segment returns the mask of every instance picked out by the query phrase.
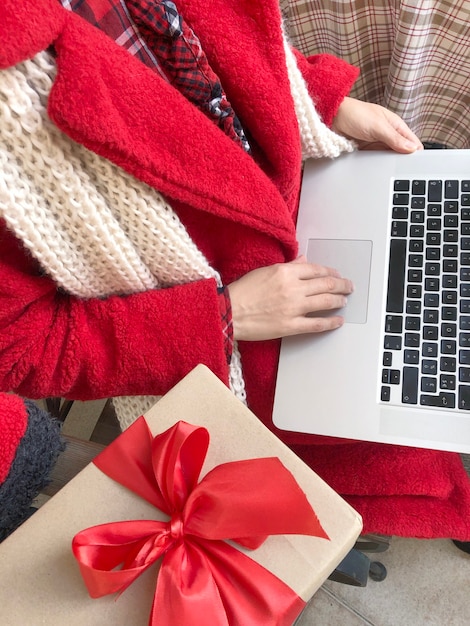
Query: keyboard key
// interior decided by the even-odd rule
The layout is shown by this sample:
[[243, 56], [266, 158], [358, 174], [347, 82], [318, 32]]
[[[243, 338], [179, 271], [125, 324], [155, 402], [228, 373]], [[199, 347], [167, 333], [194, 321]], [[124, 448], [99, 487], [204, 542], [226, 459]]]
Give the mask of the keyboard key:
[[459, 250], [457, 245], [455, 244], [444, 244], [443, 249], [443, 257], [448, 258], [456, 258], [458, 255]]
[[381, 401], [386, 402], [390, 401], [390, 396], [391, 388], [388, 386], [382, 386], [381, 389]]
[[470, 209], [465, 207], [461, 209], [460, 216], [461, 220], [466, 221], [470, 220]]
[[414, 237], [416, 238], [420, 237], [424, 237], [424, 226], [420, 224], [411, 224], [410, 229], [410, 237]]
[[460, 234], [464, 236], [469, 236], [470, 234], [470, 223], [468, 222], [463, 222], [461, 225], [460, 230]]
[[385, 333], [401, 333], [403, 328], [403, 319], [401, 316], [391, 315], [387, 315], [385, 322]]
[[444, 216], [444, 227], [449, 228], [457, 228], [459, 220], [457, 215], [453, 214], [449, 214]]
[[442, 180], [430, 180], [428, 184], [428, 193], [427, 197], [429, 202], [437, 202], [441, 201], [442, 197]]
[[470, 192], [470, 180], [464, 180], [462, 181], [461, 182], [461, 192]]
[[410, 283], [422, 283], [423, 278], [423, 274], [422, 270], [416, 269], [410, 269], [407, 274], [409, 284]]
[[457, 275], [453, 274], [445, 274], [442, 280], [443, 284], [443, 288], [448, 289], [456, 289], [457, 287]]
[[419, 372], [417, 367], [409, 367], [405, 366], [403, 369], [402, 398], [402, 402], [406, 404], [417, 404], [418, 394], [418, 376]]
[[438, 310], [434, 309], [425, 309], [423, 315], [423, 319], [424, 323], [429, 324], [437, 324], [439, 321], [439, 314]]
[[436, 293], [426, 293], [424, 296], [424, 306], [426, 307], [435, 308], [439, 307], [440, 303], [440, 294]]
[[461, 206], [470, 206], [470, 194], [462, 194], [460, 200]]
[[455, 340], [449, 339], [442, 339], [441, 342], [441, 353], [447, 355], [455, 355], [457, 351], [457, 343]]
[[470, 330], [470, 316], [461, 316], [459, 319], [459, 326], [460, 330]]
[[454, 323], [445, 322], [441, 324], [441, 335], [446, 338], [448, 337], [452, 338], [457, 336], [457, 325]]
[[433, 377], [422, 377], [421, 382], [421, 391], [425, 393], [433, 393], [437, 392], [437, 378]]
[[425, 280], [425, 290], [428, 291], [439, 291], [440, 287], [440, 282], [439, 278], [435, 277], [427, 277]]
[[439, 275], [440, 273], [440, 263], [436, 262], [427, 262], [425, 265], [425, 274], [426, 276], [435, 275]]
[[459, 332], [459, 346], [463, 348], [470, 348], [470, 333], [461, 332], [460, 334]]
[[443, 271], [449, 273], [456, 273], [458, 268], [456, 259], [444, 259], [443, 262]]
[[415, 365], [419, 364], [419, 350], [404, 349], [404, 363], [408, 365]]
[[428, 232], [429, 231], [441, 231], [442, 227], [442, 220], [439, 218], [428, 218], [426, 223]]
[[456, 202], [451, 201], [447, 201], [445, 202], [444, 203], [444, 212], [447, 213], [458, 213], [459, 209], [459, 204]]
[[457, 319], [457, 307], [449, 306], [443, 306], [441, 310], [441, 314], [443, 322], [444, 321], [456, 321]]
[[407, 286], [407, 298], [421, 298], [422, 292], [422, 285], [412, 284]]
[[426, 181], [424, 180], [413, 180], [412, 185], [412, 193], [415, 195], [425, 195], [426, 189]]
[[459, 195], [459, 181], [457, 180], [446, 180], [445, 183], [444, 197], [448, 199], [458, 199]]
[[397, 335], [386, 335], [384, 339], [384, 349], [387, 350], [401, 350], [402, 346], [402, 340], [401, 336]]
[[406, 305], [406, 314], [411, 315], [420, 315], [421, 313], [421, 301], [419, 300], [407, 300]]
[[391, 237], [406, 237], [408, 232], [408, 225], [406, 221], [404, 221], [396, 220], [392, 222], [391, 231]]
[[424, 243], [422, 239], [411, 239], [409, 243], [409, 251], [412, 253], [422, 253], [424, 250]]
[[436, 341], [438, 338], [438, 327], [436, 326], [431, 326], [425, 325], [423, 328], [423, 339], [427, 340], [428, 341]]
[[439, 246], [441, 242], [441, 234], [438, 232], [432, 231], [434, 232], [427, 233], [426, 236], [426, 244], [429, 246]]
[[405, 206], [401, 206], [397, 207], [393, 207], [392, 210], [392, 218], [395, 219], [408, 219], [408, 208]]
[[420, 397], [420, 404], [424, 406], [429, 406], [441, 408], [455, 408], [455, 395], [451, 392], [442, 392], [435, 396], [422, 394]]
[[423, 265], [423, 255], [421, 254], [410, 254], [408, 257], [408, 263], [409, 267], [422, 267]]
[[464, 410], [470, 410], [470, 386], [464, 385], [459, 385], [458, 394], [458, 408]]
[[455, 372], [457, 363], [456, 358], [451, 356], [445, 355], [440, 358], [440, 371], [445, 372]]
[[440, 388], [443, 390], [447, 390], [454, 391], [456, 388], [456, 376], [452, 374], [441, 374], [439, 380]]
[[438, 354], [438, 344], [434, 342], [424, 342], [422, 346], [422, 356], [425, 358], [436, 358]]
[[466, 251], [470, 250], [470, 238], [468, 237], [461, 237], [460, 242], [461, 249], [464, 251]]
[[421, 326], [421, 321], [419, 317], [406, 316], [405, 321], [405, 329], [411, 331], [419, 331]]
[[408, 193], [394, 193], [393, 195], [393, 199], [392, 201], [394, 206], [407, 205], [409, 204], [409, 201], [410, 197]]
[[427, 215], [430, 217], [438, 217], [442, 214], [442, 209], [441, 204], [428, 204], [427, 207]]
[[398, 192], [401, 191], [409, 191], [410, 187], [410, 181], [408, 180], [404, 180], [398, 179], [394, 181], [394, 191]]
[[442, 303], [445, 305], [453, 305], [457, 304], [457, 291], [453, 290], [444, 290], [442, 293]]
[[459, 367], [459, 381], [461, 382], [470, 383], [470, 367]]
[[459, 350], [459, 363], [466, 366], [470, 365], [470, 350], [465, 350], [461, 349], [463, 350]]
[[462, 252], [460, 255], [460, 264], [463, 266], [470, 266], [470, 253], [466, 252]]
[[426, 252], [426, 260], [431, 261], [439, 261], [441, 257], [441, 253], [440, 248], [434, 247], [427, 247]]
[[423, 197], [417, 197], [415, 196], [411, 198], [411, 209], [417, 209], [421, 210], [425, 209], [425, 198]]
[[461, 283], [460, 288], [460, 296], [463, 298], [470, 298], [470, 283]]
[[421, 366], [421, 373], [426, 376], [435, 376], [437, 373], [437, 360], [432, 360], [426, 359], [422, 361]]
[[465, 299], [460, 301], [460, 313], [465, 314], [465, 315], [470, 313], [470, 300]]
[[457, 229], [445, 229], [444, 232], [443, 238], [445, 242], [450, 243], [454, 243], [459, 241], [459, 233]]
[[389, 272], [388, 283], [387, 306], [387, 311], [391, 313], [402, 313], [404, 304], [405, 267], [406, 261], [406, 240], [395, 239], [390, 242]]
[[420, 334], [416, 333], [405, 333], [404, 338], [404, 344], [406, 347], [417, 348], [420, 346], [420, 341], [421, 339]]
[[384, 367], [389, 367], [392, 363], [392, 352], [386, 351], [383, 355], [383, 363], [382, 363]]
[[463, 267], [460, 271], [460, 280], [464, 282], [470, 281], [470, 268], [468, 268]]

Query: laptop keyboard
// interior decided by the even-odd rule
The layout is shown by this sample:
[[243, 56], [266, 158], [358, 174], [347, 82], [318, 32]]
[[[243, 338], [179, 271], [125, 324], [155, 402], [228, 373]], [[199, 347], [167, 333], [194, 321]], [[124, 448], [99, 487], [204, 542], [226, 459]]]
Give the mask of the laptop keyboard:
[[393, 186], [389, 271], [384, 328], [384, 343], [381, 388], [381, 400], [389, 404], [426, 406], [460, 410], [470, 410], [470, 180], [412, 180], [396, 179]]

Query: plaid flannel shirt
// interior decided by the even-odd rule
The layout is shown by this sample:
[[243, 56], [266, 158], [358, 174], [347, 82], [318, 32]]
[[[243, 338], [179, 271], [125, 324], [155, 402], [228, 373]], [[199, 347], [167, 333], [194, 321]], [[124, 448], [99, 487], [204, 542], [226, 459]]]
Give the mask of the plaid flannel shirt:
[[104, 32], [172, 85], [219, 126], [223, 131], [246, 151], [250, 153], [250, 147], [240, 122], [229, 102], [218, 77], [212, 69], [197, 36], [179, 13], [175, 4], [170, 0], [59, 0], [64, 7], [76, 13]]

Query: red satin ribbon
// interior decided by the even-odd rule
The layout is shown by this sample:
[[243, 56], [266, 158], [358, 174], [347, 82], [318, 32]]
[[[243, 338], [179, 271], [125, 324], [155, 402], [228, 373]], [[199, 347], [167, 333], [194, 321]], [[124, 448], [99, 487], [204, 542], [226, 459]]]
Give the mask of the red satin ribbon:
[[154, 438], [142, 416], [95, 459], [95, 463], [104, 473], [141, 496], [170, 517], [168, 522], [152, 520], [125, 521], [95, 526], [78, 533], [73, 539], [72, 548], [90, 595], [96, 597], [125, 590], [141, 573], [162, 557], [149, 624], [163, 626], [187, 625], [198, 626], [228, 626], [291, 625], [306, 603], [280, 579], [224, 540], [231, 539], [248, 548], [256, 548], [271, 534], [302, 534], [328, 538], [305, 496], [292, 475], [277, 458], [262, 458], [225, 463], [214, 468], [198, 483], [199, 477], [209, 444], [209, 435], [206, 429], [181, 422]]

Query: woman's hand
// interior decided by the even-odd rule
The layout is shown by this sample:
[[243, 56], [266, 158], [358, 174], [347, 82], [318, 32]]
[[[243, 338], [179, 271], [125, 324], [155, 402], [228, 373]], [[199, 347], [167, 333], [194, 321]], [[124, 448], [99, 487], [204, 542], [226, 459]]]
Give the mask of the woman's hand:
[[238, 340], [254, 341], [271, 339], [297, 334], [322, 332], [340, 327], [343, 323], [343, 319], [340, 315], [316, 316], [311, 314], [340, 309], [345, 306], [347, 300], [346, 296], [353, 291], [352, 281], [342, 278], [335, 269], [309, 263], [303, 256], [289, 263], [278, 264], [253, 270], [228, 286], [231, 301], [234, 338]]
[[410, 153], [424, 148], [422, 143], [401, 118], [394, 113], [379, 105], [365, 102], [352, 98], [346, 97], [340, 106], [331, 126], [334, 131], [350, 139], [356, 140], [360, 149], [369, 149], [388, 148], [400, 153]]

